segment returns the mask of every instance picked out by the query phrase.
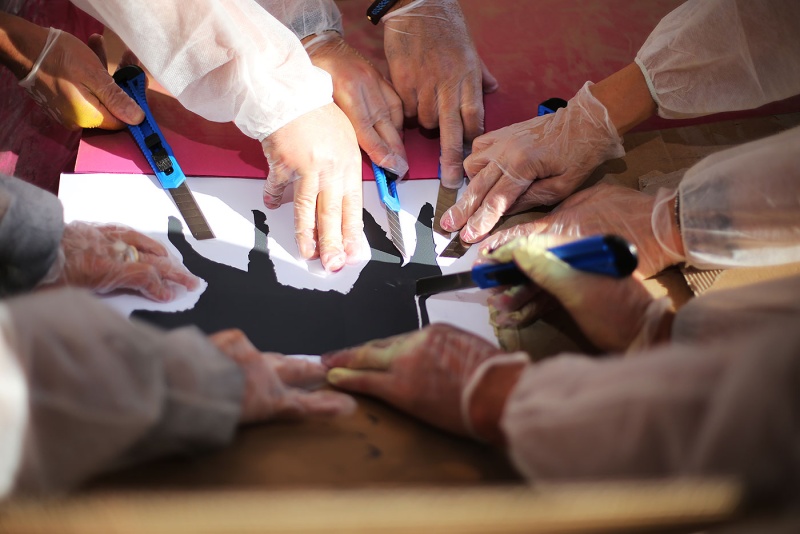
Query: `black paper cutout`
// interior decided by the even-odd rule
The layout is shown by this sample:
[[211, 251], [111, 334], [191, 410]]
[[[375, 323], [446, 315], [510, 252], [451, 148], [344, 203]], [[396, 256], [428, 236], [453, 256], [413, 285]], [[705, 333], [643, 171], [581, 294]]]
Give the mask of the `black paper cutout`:
[[402, 260], [388, 237], [368, 211], [364, 210], [365, 233], [374, 256], [363, 269], [349, 293], [298, 288], [279, 284], [267, 247], [268, 227], [264, 213], [254, 209], [255, 243], [250, 253], [247, 272], [211, 260], [199, 254], [185, 239], [180, 220], [169, 217], [168, 238], [183, 255], [184, 264], [191, 272], [207, 281], [208, 286], [192, 309], [176, 312], [136, 310], [132, 316], [168, 329], [194, 324], [208, 334], [229, 328], [241, 328], [259, 350], [291, 354], [317, 354], [407, 332], [418, 328], [420, 324], [415, 297], [415, 283], [417, 279], [441, 274], [436, 258], [432, 229], [433, 207], [427, 202], [420, 210], [416, 225], [417, 247], [407, 266], [402, 266]]

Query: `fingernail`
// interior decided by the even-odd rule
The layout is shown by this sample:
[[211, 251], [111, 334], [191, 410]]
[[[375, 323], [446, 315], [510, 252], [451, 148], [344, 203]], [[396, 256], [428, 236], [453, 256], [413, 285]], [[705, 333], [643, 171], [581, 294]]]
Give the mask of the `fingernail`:
[[334, 368], [329, 370], [326, 376], [329, 383], [333, 385], [336, 385], [347, 378], [347, 369], [343, 368]]
[[477, 236], [471, 228], [467, 227], [462, 230], [461, 235], [462, 240], [468, 243], [473, 243], [477, 240]]
[[401, 178], [407, 174], [409, 170], [409, 166], [405, 159], [396, 154], [389, 154], [377, 165], [383, 168], [387, 169]]
[[322, 258], [322, 262], [325, 269], [330, 272], [338, 272], [345, 266], [346, 262], [346, 257], [343, 252], [339, 252], [334, 254], [326, 255], [326, 257]]
[[442, 217], [440, 221], [440, 225], [444, 230], [452, 232], [456, 230], [452, 214], [449, 209]]
[[303, 259], [308, 260], [315, 256], [316, 248], [316, 244], [313, 239], [308, 238], [303, 236], [296, 236], [296, 242], [300, 255]]
[[263, 202], [266, 207], [270, 209], [275, 209], [280, 207], [281, 197], [279, 196], [275, 196], [265, 191], [263, 194]]

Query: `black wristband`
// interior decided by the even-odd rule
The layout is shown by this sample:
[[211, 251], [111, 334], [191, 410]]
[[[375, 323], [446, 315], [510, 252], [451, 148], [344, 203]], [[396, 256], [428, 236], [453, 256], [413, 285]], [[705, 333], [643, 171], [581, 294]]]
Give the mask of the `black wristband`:
[[375, 0], [369, 7], [367, 11], [367, 18], [373, 25], [377, 25], [383, 16], [396, 4], [398, 0]]

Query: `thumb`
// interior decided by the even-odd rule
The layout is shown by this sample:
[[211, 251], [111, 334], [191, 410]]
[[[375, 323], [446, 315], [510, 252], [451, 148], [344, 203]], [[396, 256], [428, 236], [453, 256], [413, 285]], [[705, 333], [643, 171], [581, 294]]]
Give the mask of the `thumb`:
[[530, 279], [541, 288], [559, 298], [560, 288], [564, 287], [564, 282], [578, 274], [571, 267], [543, 247], [535, 245], [517, 247], [512, 253], [514, 260]]
[[338, 388], [353, 392], [379, 397], [385, 396], [389, 389], [390, 383], [390, 378], [388, 374], [380, 371], [364, 370], [360, 370], [337, 367], [329, 370], [327, 374], [327, 379], [330, 384]]
[[144, 112], [138, 104], [130, 97], [111, 79], [111, 83], [102, 89], [97, 96], [103, 106], [118, 120], [126, 124], [133, 125], [140, 124], [145, 118]]
[[481, 59], [482, 81], [482, 88], [484, 93], [489, 94], [495, 92], [499, 87], [499, 83], [495, 77], [491, 73], [485, 63]]

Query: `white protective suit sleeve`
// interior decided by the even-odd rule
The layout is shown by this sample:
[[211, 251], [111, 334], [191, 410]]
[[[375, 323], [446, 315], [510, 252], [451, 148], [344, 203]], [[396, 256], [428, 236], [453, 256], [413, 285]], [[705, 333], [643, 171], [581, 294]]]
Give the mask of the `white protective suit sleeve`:
[[326, 72], [313, 66], [297, 38], [282, 24], [252, 0], [192, 0], [190, 7], [182, 0], [72, 0], [76, 5], [117, 33], [155, 78], [188, 109], [212, 121], [223, 122], [233, 121], [245, 134], [260, 141], [299, 116], [332, 102], [332, 80]]
[[[783, 133], [714, 154], [704, 159], [686, 172], [678, 188], [680, 229], [686, 263], [702, 269], [784, 264], [800, 260], [800, 126]], [[671, 221], [676, 216], [669, 202], [677, 193], [660, 191], [653, 212], [653, 231], [667, 250], [666, 240], [659, 239], [660, 231], [668, 226], [663, 221]]]
[[566, 354], [528, 367], [509, 396], [501, 423], [513, 461], [521, 472], [531, 480], [711, 475], [738, 476], [754, 491], [797, 489], [800, 478], [800, 392], [800, 299], [800, 276], [749, 287], [704, 295], [688, 304], [677, 313], [671, 346], [646, 350], [634, 356], [599, 359]]
[[57, 197], [46, 191], [17, 178], [0, 174], [0, 295], [4, 296], [30, 290], [38, 284], [45, 277], [57, 258], [64, 228], [63, 209]]
[[663, 18], [640, 49], [635, 60], [643, 72], [661, 117], [675, 119], [701, 116], [720, 112], [750, 109], [800, 93], [800, 3], [795, 0], [689, 0]]
[[107, 470], [161, 456], [228, 444], [240, 417], [244, 380], [240, 367], [217, 350], [198, 329], [188, 328], [164, 332], [144, 324], [129, 322], [86, 293], [71, 288], [16, 297], [0, 303], [0, 368], [13, 371], [1, 379], [14, 387], [0, 393], [0, 495], [10, 491], [16, 494], [42, 494], [69, 490], [91, 477]]
[[341, 35], [344, 34], [341, 13], [333, 0], [255, 0], [274, 17], [280, 21], [294, 33], [299, 40], [311, 35], [320, 34], [327, 31], [335, 31]]

